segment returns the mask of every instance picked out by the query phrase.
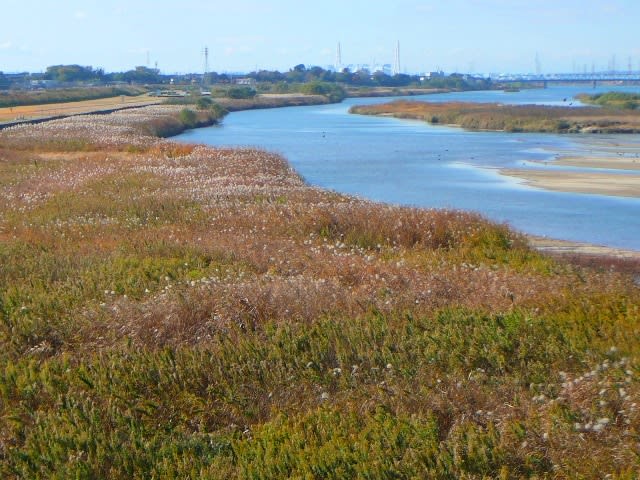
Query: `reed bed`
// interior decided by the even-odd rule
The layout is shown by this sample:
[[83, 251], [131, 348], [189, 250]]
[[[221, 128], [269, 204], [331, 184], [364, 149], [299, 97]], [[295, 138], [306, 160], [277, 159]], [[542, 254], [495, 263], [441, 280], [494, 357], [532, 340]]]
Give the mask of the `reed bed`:
[[640, 112], [630, 109], [625, 110], [588, 107], [577, 108], [536, 105], [508, 105], [493, 103], [479, 103], [449, 102], [437, 103], [400, 100], [378, 105], [355, 106], [351, 108], [350, 113], [370, 115], [381, 115], [412, 119], [423, 120], [431, 124], [446, 125], [453, 125], [472, 130], [486, 130], [516, 132], [570, 133], [640, 133]]
[[0, 474], [6, 478], [406, 478], [635, 478], [638, 473], [640, 291], [637, 264], [604, 258], [597, 262], [555, 259], [531, 250], [520, 234], [472, 213], [387, 206], [310, 187], [277, 155], [252, 149], [221, 149], [173, 143], [150, 135], [156, 122], [179, 113], [179, 107], [164, 106], [13, 128], [0, 133]]

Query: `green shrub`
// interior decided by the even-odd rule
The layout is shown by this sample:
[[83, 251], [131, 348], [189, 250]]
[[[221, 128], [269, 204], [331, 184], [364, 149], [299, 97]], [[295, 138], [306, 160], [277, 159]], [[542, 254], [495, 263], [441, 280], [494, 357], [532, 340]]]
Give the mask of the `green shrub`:
[[180, 121], [188, 128], [192, 128], [196, 125], [197, 117], [196, 113], [190, 109], [186, 108], [181, 110], [179, 116]]
[[312, 95], [323, 95], [328, 97], [332, 101], [339, 101], [345, 98], [346, 93], [342, 87], [334, 83], [316, 81], [307, 83], [301, 85], [300, 89], [301, 93]]
[[211, 98], [207, 97], [201, 97], [197, 99], [196, 104], [197, 108], [203, 110], [205, 110], [209, 108], [213, 105], [213, 101]]
[[237, 99], [250, 99], [256, 97], [256, 90], [247, 86], [235, 86], [237, 87], [232, 87], [227, 90], [226, 94], [228, 98]]

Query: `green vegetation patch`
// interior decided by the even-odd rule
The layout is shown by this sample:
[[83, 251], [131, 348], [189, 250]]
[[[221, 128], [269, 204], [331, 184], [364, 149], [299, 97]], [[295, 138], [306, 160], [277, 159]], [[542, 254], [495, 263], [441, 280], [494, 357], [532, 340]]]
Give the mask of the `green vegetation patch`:
[[608, 92], [591, 95], [587, 94], [581, 94], [576, 97], [583, 103], [598, 105], [600, 106], [614, 108], [630, 110], [636, 110], [640, 105], [640, 94], [635, 93], [615, 92]]
[[[313, 325], [268, 325], [260, 332], [221, 328], [210, 344], [197, 348], [144, 349], [124, 346], [122, 351], [95, 353], [81, 360], [64, 355], [37, 362], [27, 357], [3, 364], [0, 385], [3, 398], [0, 435], [5, 445], [0, 473], [12, 476], [146, 478], [167, 476], [217, 478], [223, 473], [238, 478], [403, 478], [432, 476], [440, 478], [552, 475], [558, 451], [540, 449], [540, 421], [552, 422], [557, 436], [575, 434], [573, 423], [583, 415], [563, 405], [533, 414], [517, 406], [539, 391], [552, 396], [564, 372], [581, 372], [587, 366], [639, 353], [637, 343], [627, 340], [615, 354], [586, 339], [616, 329], [638, 328], [638, 312], [612, 303], [605, 316], [575, 318], [582, 326], [578, 331], [566, 319], [537, 317], [518, 313], [490, 316], [456, 309], [421, 318], [372, 314], [348, 321], [325, 320]], [[477, 411], [503, 409], [506, 401], [514, 411], [500, 426]], [[531, 385], [542, 385], [531, 392]]]

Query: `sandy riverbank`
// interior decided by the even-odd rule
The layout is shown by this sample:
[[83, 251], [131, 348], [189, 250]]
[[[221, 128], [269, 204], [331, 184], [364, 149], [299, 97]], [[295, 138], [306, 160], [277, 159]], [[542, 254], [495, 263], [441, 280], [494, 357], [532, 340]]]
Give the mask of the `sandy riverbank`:
[[[640, 170], [640, 157], [619, 156], [617, 157], [605, 156], [590, 156], [586, 157], [572, 156], [564, 156], [552, 161], [553, 165], [600, 169], [629, 170]], [[545, 162], [543, 163], [547, 164], [550, 162]]]
[[630, 197], [640, 197], [640, 175], [632, 174], [621, 174], [590, 172], [580, 172], [549, 170], [509, 169], [501, 169], [500, 174], [523, 179], [524, 183], [531, 186], [550, 190], [567, 192]]
[[601, 256], [613, 257], [627, 259], [640, 259], [640, 251], [623, 249], [580, 242], [569, 241], [537, 236], [528, 235], [527, 238], [530, 246], [541, 252], [558, 255], [578, 255]]

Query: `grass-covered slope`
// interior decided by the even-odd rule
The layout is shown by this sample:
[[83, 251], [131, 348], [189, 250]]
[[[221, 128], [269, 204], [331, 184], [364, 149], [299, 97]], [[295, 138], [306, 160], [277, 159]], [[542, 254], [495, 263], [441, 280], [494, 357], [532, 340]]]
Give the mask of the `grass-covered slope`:
[[545, 257], [529, 249], [521, 236], [470, 213], [389, 207], [308, 187], [280, 157], [260, 151], [219, 149], [175, 144], [148, 136], [149, 126], [180, 110], [155, 107], [105, 116], [78, 118], [14, 128], [0, 133], [0, 475], [4, 478], [571, 478], [633, 478], [637, 474], [640, 302], [636, 264], [603, 260], [583, 267]]

